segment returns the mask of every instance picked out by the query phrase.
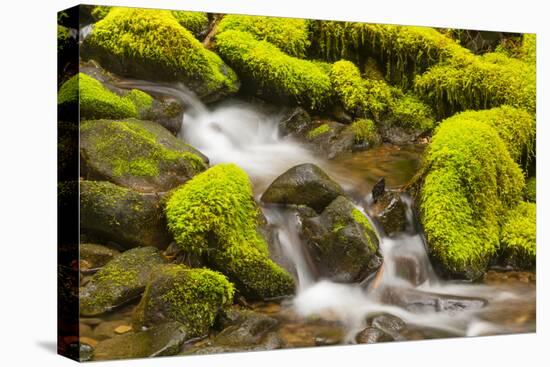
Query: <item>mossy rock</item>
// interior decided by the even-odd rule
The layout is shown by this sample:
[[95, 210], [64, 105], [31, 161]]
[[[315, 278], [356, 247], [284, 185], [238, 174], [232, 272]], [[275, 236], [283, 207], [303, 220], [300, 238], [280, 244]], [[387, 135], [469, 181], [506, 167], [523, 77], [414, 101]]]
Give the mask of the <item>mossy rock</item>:
[[208, 159], [195, 149], [174, 136], [167, 130], [157, 123], [132, 119], [122, 121], [104, 120], [85, 121], [81, 124], [80, 137], [80, 153], [83, 164], [83, 174], [88, 178], [108, 180], [117, 184], [143, 192], [164, 192], [176, 187], [207, 168]]
[[166, 226], [166, 222], [161, 205], [161, 198], [154, 194], [142, 194], [130, 189], [124, 188], [108, 182], [92, 181], [80, 181], [80, 224], [82, 231], [107, 241], [113, 241], [127, 248], [142, 246], [153, 246], [161, 249], [166, 247], [172, 240]]
[[377, 270], [382, 265], [382, 257], [378, 250], [379, 240], [373, 227], [367, 218], [344, 196], [338, 196], [323, 211], [318, 217], [308, 218], [302, 218], [302, 237], [305, 238], [307, 250], [319, 276], [340, 282], [358, 282], [364, 279]]
[[489, 124], [456, 115], [442, 122], [438, 128], [426, 152], [421, 175], [421, 188], [418, 200], [421, 221], [425, 232], [430, 254], [440, 272], [448, 276], [476, 279], [482, 276], [490, 260], [497, 251], [499, 244], [499, 232], [502, 216], [519, 202], [524, 185], [523, 173], [510, 154], [505, 143], [498, 134], [496, 129]]
[[108, 118], [117, 119], [122, 118], [137, 117], [146, 113], [152, 106], [153, 98], [146, 93], [138, 90], [131, 90], [124, 96], [120, 96], [106, 88], [100, 81], [83, 73], [79, 73], [63, 84], [58, 93], [58, 107], [60, 115], [76, 116], [77, 111], [81, 119], [93, 119]]
[[157, 268], [151, 277], [141, 301], [133, 314], [133, 323], [135, 330], [170, 321], [176, 321], [184, 325], [190, 337], [195, 337], [205, 335], [213, 324], [219, 312], [224, 308], [232, 304], [234, 293], [233, 285], [220, 273], [206, 269], [192, 269], [182, 265], [170, 264]]
[[507, 266], [517, 269], [534, 271], [536, 267], [536, 205], [533, 203], [521, 202], [518, 206], [510, 210], [507, 214], [500, 233], [501, 249], [500, 263]]
[[330, 103], [331, 93], [331, 83], [326, 71], [317, 63], [293, 57], [283, 52], [276, 46], [265, 40], [257, 40], [252, 34], [236, 30], [229, 30], [216, 35], [216, 47], [219, 53], [237, 72], [243, 80], [243, 87], [247, 87], [249, 92], [254, 93], [264, 99], [276, 102], [302, 106], [307, 109], [320, 110], [326, 107]]
[[340, 185], [327, 175], [324, 171], [314, 164], [307, 163], [292, 167], [275, 179], [263, 194], [261, 200], [265, 203], [289, 205], [305, 205], [315, 210], [320, 213], [328, 205], [339, 196], [345, 194]]
[[227, 30], [234, 30], [251, 33], [257, 40], [265, 40], [275, 45], [282, 51], [292, 56], [300, 58], [304, 58], [310, 43], [309, 39], [308, 20], [304, 19], [261, 16], [239, 15], [234, 15], [230, 14], [223, 17], [218, 26], [218, 33], [220, 34]]
[[204, 100], [211, 101], [236, 92], [239, 87], [237, 76], [216, 54], [208, 50], [185, 28], [181, 26], [170, 11], [119, 7], [112, 9], [105, 18], [96, 23], [91, 33], [84, 41], [81, 52], [83, 59], [94, 59], [107, 69], [120, 75], [155, 81], [182, 82]]
[[118, 251], [102, 245], [90, 243], [82, 243], [79, 247], [79, 255], [80, 261], [85, 261], [89, 267], [93, 269], [98, 268], [103, 266], [121, 253]]
[[210, 266], [228, 276], [231, 281], [235, 283], [240, 292], [250, 298], [268, 298], [284, 296], [293, 293], [294, 283], [292, 277], [270, 259], [266, 241], [258, 233], [258, 209], [253, 199], [251, 184], [245, 172], [234, 164], [219, 164], [196, 176], [191, 180], [174, 191], [166, 204], [166, 212], [169, 227], [178, 245], [187, 252], [206, 256]]
[[365, 145], [371, 147], [377, 145], [381, 143], [381, 138], [375, 123], [369, 119], [358, 119], [352, 122], [350, 127], [353, 133], [354, 139], [355, 144]]
[[144, 331], [124, 334], [99, 342], [95, 348], [93, 354], [93, 361], [126, 359], [137, 358], [145, 358], [176, 355], [184, 344], [189, 338], [188, 332], [184, 326], [176, 322], [169, 322], [161, 325], [156, 325]]
[[311, 117], [307, 111], [301, 107], [295, 107], [283, 116], [281, 120], [278, 125], [279, 129], [279, 133], [283, 136], [290, 135], [288, 134], [297, 135], [304, 135], [305, 131], [310, 127], [312, 121]]
[[117, 307], [135, 299], [141, 295], [154, 268], [165, 262], [157, 249], [152, 247], [144, 247], [129, 250], [116, 257], [92, 276], [91, 280], [80, 290], [80, 314], [83, 316], [96, 316], [112, 310]]
[[184, 11], [173, 10], [171, 13], [181, 26], [182, 26], [189, 31], [194, 35], [199, 38], [207, 32], [209, 24], [208, 14], [204, 12]]

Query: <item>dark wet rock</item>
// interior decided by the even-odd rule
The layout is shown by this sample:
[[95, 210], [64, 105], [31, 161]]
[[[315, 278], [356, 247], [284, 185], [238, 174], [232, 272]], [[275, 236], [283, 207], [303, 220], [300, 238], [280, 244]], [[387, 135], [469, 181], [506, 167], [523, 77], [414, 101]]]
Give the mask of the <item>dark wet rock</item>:
[[299, 136], [304, 135], [311, 123], [311, 118], [307, 111], [300, 107], [296, 107], [283, 117], [279, 123], [279, 131], [282, 136], [285, 136], [291, 134], [297, 135]]
[[101, 342], [95, 347], [93, 358], [95, 361], [104, 360], [110, 360], [136, 358], [141, 358], [174, 355], [178, 353], [182, 345], [188, 338], [188, 334], [184, 326], [176, 322], [171, 322], [156, 326], [149, 329], [135, 333], [124, 334]]
[[181, 130], [182, 124], [184, 117], [184, 108], [175, 98], [161, 96], [154, 99], [151, 109], [144, 115], [143, 119], [150, 120], [157, 122], [169, 131], [176, 136]]
[[460, 296], [448, 295], [428, 292], [424, 292], [419, 290], [402, 288], [387, 288], [383, 291], [382, 298], [383, 302], [395, 305], [414, 313], [421, 313], [444, 312], [452, 314], [457, 312], [481, 309], [487, 305], [487, 300], [481, 298]]
[[126, 303], [139, 297], [145, 288], [150, 275], [153, 269], [164, 262], [158, 250], [153, 247], [144, 247], [129, 250], [118, 256], [108, 263], [95, 274], [91, 278], [90, 282], [80, 289], [80, 314], [83, 316], [93, 316], [101, 314], [111, 310], [116, 307]]
[[428, 271], [425, 264], [420, 263], [417, 257], [409, 255], [399, 255], [394, 258], [396, 273], [397, 276], [410, 282], [412, 285], [417, 286], [423, 283], [427, 280], [428, 276]]
[[206, 169], [208, 165], [208, 159], [196, 149], [177, 138], [159, 124], [154, 122], [130, 119], [121, 121], [105, 120], [87, 121], [81, 124], [80, 137], [80, 151], [82, 175], [89, 179], [110, 181], [119, 185], [142, 192], [165, 192], [180, 185]]
[[385, 332], [395, 339], [400, 331], [405, 328], [406, 325], [405, 322], [398, 317], [387, 313], [382, 314], [373, 316], [371, 319], [366, 321], [373, 327]]
[[379, 241], [375, 232], [367, 218], [345, 197], [339, 196], [317, 217], [302, 218], [302, 236], [305, 240], [306, 248], [319, 275], [336, 281], [347, 282], [360, 281], [377, 270], [383, 261], [378, 249]]
[[367, 327], [357, 334], [355, 339], [357, 343], [362, 344], [371, 344], [383, 342], [390, 342], [396, 340], [392, 336], [382, 330], [375, 327]]
[[228, 325], [214, 338], [214, 344], [228, 346], [238, 346], [258, 344], [265, 335], [273, 330], [278, 324], [277, 320], [268, 316], [253, 311], [233, 309], [224, 314], [222, 325]]
[[233, 286], [222, 274], [205, 268], [197, 269], [192, 269], [182, 265], [169, 264], [157, 267], [151, 276], [140, 303], [135, 310], [133, 316], [133, 325], [136, 330], [142, 327], [146, 327], [169, 321], [177, 321], [185, 326], [189, 336], [195, 337], [204, 335], [213, 324], [219, 311], [233, 303]]
[[375, 203], [385, 194], [385, 178], [381, 177], [375, 184], [373, 187], [372, 192], [372, 198]]
[[291, 168], [274, 180], [262, 196], [261, 200], [265, 203], [287, 204], [298, 205], [306, 205], [320, 212], [339, 195], [344, 195], [343, 189], [322, 170], [314, 164], [306, 163]]
[[192, 268], [196, 268], [207, 267], [206, 260], [200, 255], [183, 250], [176, 242], [172, 242], [166, 249], [162, 254], [168, 259], [170, 263], [184, 265]]
[[390, 144], [399, 145], [407, 145], [416, 143], [423, 138], [426, 134], [425, 130], [397, 126], [392, 123], [381, 123], [379, 126], [379, 131], [383, 141]]
[[121, 253], [118, 251], [102, 245], [88, 243], [84, 243], [79, 246], [80, 254], [80, 260], [86, 261], [89, 266], [93, 269], [98, 268], [103, 266]]
[[[405, 231], [407, 227], [406, 205], [402, 200], [399, 194], [395, 192], [386, 191], [382, 194], [377, 194], [377, 199], [369, 209], [370, 215], [379, 222], [387, 235], [391, 237], [398, 233]], [[374, 195], [374, 188], [373, 190], [373, 197]]]
[[336, 104], [331, 108], [330, 112], [333, 117], [339, 122], [341, 123], [348, 124], [352, 123], [353, 119], [353, 115], [352, 117], [349, 113], [348, 114], [341, 104]]
[[163, 249], [173, 240], [166, 226], [166, 220], [162, 208], [160, 196], [155, 194], [143, 194], [130, 189], [124, 188], [108, 182], [92, 181], [80, 181], [80, 225], [82, 230], [108, 241], [113, 241], [127, 248], [142, 246], [153, 246]]
[[316, 120], [311, 123], [309, 130], [300, 138], [303, 140], [312, 148], [321, 154], [325, 155], [329, 159], [333, 159], [339, 154], [345, 152], [351, 152], [355, 146], [355, 135], [350, 126], [331, 120]]
[[245, 352], [254, 351], [265, 351], [279, 349], [283, 348], [285, 345], [283, 340], [274, 331], [264, 336], [259, 343], [251, 345], [228, 345], [218, 344], [214, 341], [210, 341], [203, 345], [191, 348], [183, 352], [182, 355], [199, 355], [223, 353]]

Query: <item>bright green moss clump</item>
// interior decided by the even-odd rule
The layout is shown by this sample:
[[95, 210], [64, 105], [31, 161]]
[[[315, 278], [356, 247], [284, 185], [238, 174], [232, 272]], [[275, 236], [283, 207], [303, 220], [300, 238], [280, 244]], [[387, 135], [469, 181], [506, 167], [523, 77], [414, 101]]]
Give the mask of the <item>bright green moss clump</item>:
[[293, 281], [289, 274], [269, 259], [268, 245], [258, 232], [258, 209], [252, 197], [251, 184], [245, 172], [233, 164], [219, 164], [198, 175], [175, 191], [167, 202], [166, 211], [169, 227], [178, 245], [184, 250], [192, 253], [206, 256], [213, 267], [225, 274], [237, 285], [240, 291], [251, 297], [268, 298], [290, 294], [293, 290]]
[[435, 106], [439, 115], [444, 116], [459, 111], [470, 109], [484, 109], [506, 104], [524, 109], [532, 113], [535, 111], [536, 99], [536, 76], [534, 67], [520, 60], [496, 52], [471, 57], [466, 60], [454, 60], [434, 66], [415, 80], [415, 91]]
[[289, 55], [301, 58], [305, 57], [306, 51], [310, 44], [307, 24], [307, 20], [303, 19], [240, 15], [225, 15], [219, 24], [217, 32], [221, 33], [227, 30], [236, 30], [250, 33], [259, 40], [267, 40]]
[[534, 270], [536, 263], [536, 204], [523, 202], [515, 208], [509, 211], [506, 217], [502, 228], [501, 235], [502, 256], [505, 264], [518, 268], [528, 270]]
[[69, 44], [71, 39], [69, 30], [68, 28], [58, 24], [57, 29], [57, 44], [58, 52], [61, 52], [68, 48], [68, 44]]
[[380, 143], [380, 138], [375, 124], [372, 120], [368, 119], [358, 119], [351, 124], [351, 128], [354, 134], [355, 138], [355, 143], [367, 143], [370, 145], [374, 145]]
[[475, 279], [482, 275], [489, 261], [498, 249], [501, 219], [508, 209], [519, 203], [524, 184], [523, 175], [519, 167], [513, 160], [505, 144], [491, 125], [462, 118], [458, 115], [441, 122], [426, 153], [423, 171], [423, 185], [420, 192], [419, 203], [420, 215], [431, 254], [442, 271], [448, 275], [461, 276], [470, 279]]
[[333, 64], [330, 74], [331, 83], [337, 96], [345, 109], [357, 115], [365, 117], [370, 116], [377, 120], [379, 119], [382, 113], [386, 112], [393, 99], [392, 90], [390, 86], [383, 81], [371, 79], [363, 79], [357, 67], [349, 61], [342, 60]]
[[130, 91], [126, 96], [120, 96], [112, 92], [102, 85], [101, 82], [83, 73], [79, 73], [63, 84], [58, 93], [58, 105], [62, 111], [66, 109], [79, 109], [81, 119], [88, 119], [110, 118], [114, 119], [133, 117], [138, 117], [138, 114], [144, 113], [151, 108], [153, 100], [151, 96], [142, 91], [134, 90]]
[[524, 34], [523, 36], [521, 48], [521, 58], [526, 62], [532, 65], [536, 65], [536, 34]]
[[209, 22], [207, 13], [202, 12], [182, 11], [172, 11], [172, 14], [178, 22], [181, 25], [195, 35], [199, 35], [200, 33], [205, 31], [208, 27]]
[[179, 24], [170, 11], [127, 8], [113, 8], [104, 19], [96, 23], [91, 34], [87, 37], [83, 45], [82, 54], [83, 58], [92, 58], [100, 62], [102, 66], [118, 74], [152, 80], [171, 81], [181, 81], [203, 98], [213, 98], [236, 92], [238, 88], [238, 82], [235, 73], [215, 54], [207, 49], [186, 29]]
[[91, 11], [91, 16], [97, 21], [98, 21], [106, 17], [113, 7], [111, 6], [95, 6]]
[[259, 41], [249, 33], [233, 30], [228, 30], [216, 36], [216, 46], [220, 54], [230, 65], [236, 69], [239, 75], [247, 79], [247, 83], [265, 98], [286, 101], [303, 105], [308, 108], [315, 109], [320, 109], [324, 107], [331, 95], [331, 84], [328, 76], [318, 64], [308, 61], [299, 59], [288, 55], [272, 44], [266, 41]]
[[311, 140], [312, 140], [320, 136], [330, 132], [331, 130], [329, 125], [325, 123], [311, 130], [307, 133], [307, 138]]
[[391, 105], [391, 113], [396, 122], [399, 126], [412, 128], [424, 131], [432, 130], [435, 126], [436, 122], [433, 110], [426, 104], [413, 94], [408, 93], [395, 99]]
[[526, 180], [526, 183], [524, 193], [524, 200], [535, 203], [536, 201], [536, 177], [531, 177]]
[[182, 323], [191, 337], [195, 337], [205, 335], [213, 324], [218, 313], [224, 308], [232, 304], [234, 293], [233, 285], [220, 273], [207, 269], [191, 269], [181, 265], [170, 264], [158, 268], [153, 274], [140, 303], [134, 314], [134, 326], [138, 329], [144, 326], [153, 326], [168, 320]]

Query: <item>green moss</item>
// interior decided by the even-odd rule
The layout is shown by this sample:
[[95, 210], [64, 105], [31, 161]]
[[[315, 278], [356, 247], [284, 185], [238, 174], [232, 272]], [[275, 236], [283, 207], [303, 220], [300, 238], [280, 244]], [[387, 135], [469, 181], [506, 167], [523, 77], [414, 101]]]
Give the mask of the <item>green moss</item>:
[[301, 104], [308, 108], [315, 109], [323, 108], [327, 103], [331, 95], [331, 84], [328, 76], [321, 67], [314, 63], [289, 56], [274, 45], [266, 41], [258, 41], [250, 33], [232, 30], [228, 30], [216, 36], [216, 47], [220, 54], [230, 65], [236, 69], [240, 76], [247, 78], [257, 91], [267, 98], [289, 100], [294, 103]]
[[202, 12], [182, 11], [172, 11], [172, 14], [177, 21], [181, 25], [195, 35], [199, 35], [201, 32], [205, 31], [208, 27], [209, 22], [207, 13]]
[[435, 127], [436, 123], [433, 110], [428, 105], [412, 94], [408, 93], [395, 99], [391, 106], [391, 113], [397, 124], [402, 127], [407, 127], [427, 131], [431, 130]]
[[393, 93], [391, 88], [386, 82], [378, 80], [361, 78], [359, 70], [351, 61], [342, 60], [333, 64], [330, 74], [330, 79], [336, 95], [346, 110], [360, 116], [373, 118], [378, 121], [381, 116], [388, 108], [393, 99]]
[[534, 66], [536, 65], [536, 34], [524, 34], [522, 39], [521, 50], [520, 49], [521, 54], [520, 57], [526, 62]]
[[518, 203], [524, 184], [523, 175], [519, 167], [512, 159], [505, 144], [491, 125], [463, 119], [458, 115], [441, 122], [426, 152], [423, 170], [423, 185], [420, 192], [419, 203], [420, 215], [431, 254], [446, 274], [475, 279], [482, 275], [490, 259], [497, 251], [499, 244], [499, 226], [503, 214]]
[[70, 42], [70, 32], [68, 28], [58, 24], [57, 29], [57, 44], [58, 52], [61, 52], [65, 50]]
[[354, 134], [355, 138], [355, 142], [359, 144], [362, 143], [367, 143], [373, 145], [380, 143], [380, 138], [375, 124], [372, 120], [368, 119], [358, 119], [351, 124], [351, 128]]
[[500, 238], [501, 242], [503, 260], [505, 264], [518, 268], [528, 270], [534, 270], [536, 266], [536, 204], [523, 202], [516, 207], [508, 212], [503, 225]]
[[106, 17], [109, 13], [113, 7], [111, 6], [95, 6], [91, 11], [91, 16], [97, 21], [98, 21]]
[[364, 234], [366, 239], [367, 239], [370, 250], [374, 253], [378, 250], [378, 243], [375, 242], [371, 236], [371, 233], [376, 233], [371, 223], [362, 212], [354, 208], [351, 213], [353, 219], [364, 228]]
[[177, 321], [185, 325], [190, 337], [205, 335], [213, 324], [218, 313], [222, 309], [232, 304], [234, 293], [233, 285], [220, 273], [207, 269], [191, 269], [181, 265], [170, 264], [160, 267], [152, 276], [134, 316], [134, 322], [138, 327], [149, 326], [168, 320]]
[[532, 113], [535, 111], [536, 101], [536, 75], [534, 67], [520, 60], [496, 52], [471, 57], [466, 60], [454, 60], [434, 66], [421, 76], [417, 77], [415, 81], [415, 90], [424, 98], [435, 106], [439, 115], [444, 116], [459, 111], [470, 109], [485, 109], [505, 104], [524, 109]]
[[168, 201], [166, 207], [169, 228], [173, 234], [176, 242], [182, 249], [191, 253], [208, 256], [209, 260], [216, 269], [229, 276], [245, 294], [263, 298], [285, 295], [293, 290], [293, 279], [282, 269], [269, 259], [267, 243], [258, 233], [258, 209], [252, 198], [251, 184], [245, 172], [233, 164], [219, 164], [196, 176], [174, 192]]
[[119, 74], [148, 78], [152, 80], [181, 81], [202, 97], [218, 94], [234, 93], [238, 90], [237, 78], [233, 71], [215, 54], [207, 49], [186, 29], [179, 24], [170, 11], [116, 7], [112, 9], [104, 19], [96, 23], [92, 32], [84, 42], [83, 55], [96, 59], [104, 66]]
[[101, 82], [83, 73], [79, 73], [63, 84], [58, 93], [58, 105], [62, 110], [70, 108], [76, 109], [79, 108], [81, 119], [88, 119], [111, 118], [113, 119], [135, 117], [139, 114], [144, 113], [151, 108], [153, 100], [151, 96], [139, 90], [132, 90], [124, 96], [120, 96], [112, 92], [102, 85]]
[[526, 180], [526, 183], [523, 195], [525, 201], [535, 203], [536, 201], [536, 177], [531, 177]]
[[330, 126], [325, 123], [311, 130], [307, 133], [307, 139], [312, 140], [331, 131]]
[[250, 33], [259, 40], [265, 40], [273, 44], [283, 51], [292, 56], [301, 58], [305, 57], [308, 48], [310, 44], [307, 24], [307, 20], [303, 19], [260, 16], [238, 15], [225, 15], [219, 24], [217, 32], [221, 33], [227, 30], [236, 30]]
[[204, 170], [206, 166], [203, 160], [194, 153], [170, 149], [158, 142], [157, 136], [142, 126], [140, 121], [136, 120], [115, 121], [105, 120], [83, 122], [81, 126], [81, 134], [91, 133], [97, 138], [93, 138], [94, 145], [93, 149], [94, 155], [100, 162], [106, 162], [115, 177], [128, 175], [137, 176], [157, 176], [162, 167], [184, 161], [188, 163], [195, 170]]

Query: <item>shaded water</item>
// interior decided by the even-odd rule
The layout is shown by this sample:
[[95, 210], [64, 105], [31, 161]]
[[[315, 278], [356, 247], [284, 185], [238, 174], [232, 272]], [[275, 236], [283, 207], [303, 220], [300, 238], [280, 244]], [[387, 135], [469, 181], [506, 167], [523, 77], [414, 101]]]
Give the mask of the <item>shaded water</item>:
[[[346, 343], [354, 342], [354, 335], [365, 327], [367, 317], [387, 312], [402, 319], [409, 329], [407, 340], [451, 336], [470, 336], [535, 331], [535, 282], [533, 276], [520, 273], [489, 273], [484, 282], [477, 284], [443, 281], [437, 277], [431, 266], [422, 234], [414, 230], [418, 224], [413, 215], [410, 198], [401, 195], [407, 206], [408, 229], [390, 238], [380, 233], [380, 250], [384, 258], [384, 266], [375, 287], [364, 284], [342, 284], [316, 278], [304, 254], [304, 246], [299, 234], [300, 221], [293, 211], [262, 207], [268, 222], [274, 226], [281, 252], [286, 261], [292, 264], [298, 287], [295, 298], [280, 305], [267, 303], [255, 304], [255, 308], [282, 320], [279, 333], [288, 346], [299, 346]], [[278, 124], [285, 110], [237, 100], [229, 100], [211, 107], [206, 107], [190, 92], [183, 87], [171, 87], [138, 82], [126, 82], [126, 86], [179, 98], [186, 106], [181, 137], [209, 157], [211, 163], [232, 162], [243, 168], [251, 178], [256, 198], [278, 176], [290, 167], [302, 163], [314, 163], [320, 166], [344, 188], [355, 201], [356, 207], [368, 215], [370, 190], [377, 179], [383, 176], [390, 188], [397, 189], [409, 181], [418, 169], [424, 146], [399, 147], [383, 145], [364, 152], [344, 154], [331, 161], [319, 157], [291, 138], [280, 138]], [[411, 275], [402, 275], [403, 261], [417, 273], [419, 281], [411, 281]], [[319, 340], [320, 335], [329, 335], [328, 339]]]

